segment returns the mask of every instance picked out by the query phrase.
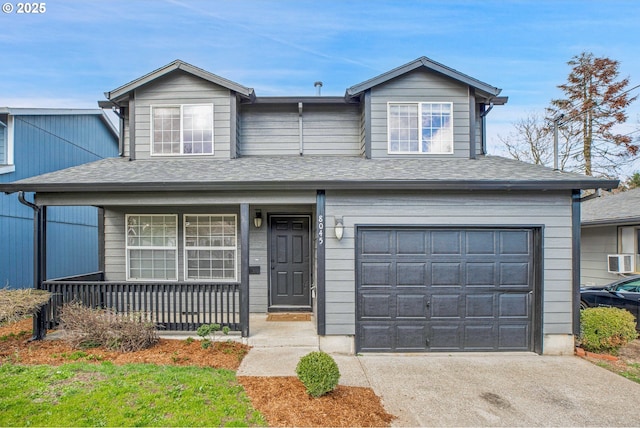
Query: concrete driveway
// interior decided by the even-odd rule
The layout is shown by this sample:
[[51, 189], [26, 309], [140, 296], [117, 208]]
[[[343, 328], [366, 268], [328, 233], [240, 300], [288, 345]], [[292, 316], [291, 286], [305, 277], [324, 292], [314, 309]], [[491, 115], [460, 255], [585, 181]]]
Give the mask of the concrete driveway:
[[[531, 353], [474, 353], [440, 354], [429, 353], [425, 354], [366, 354], [358, 355], [332, 354], [341, 372], [340, 385], [371, 387], [382, 399], [385, 409], [398, 417], [392, 425], [400, 426], [640, 426], [640, 385], [574, 356], [541, 356]], [[288, 322], [268, 323], [261, 317], [254, 316], [251, 320], [253, 331], [247, 342], [253, 347], [243, 360], [237, 374], [241, 376], [296, 376], [295, 368], [300, 358], [310, 352], [319, 350], [319, 340], [311, 323]]]
[[640, 426], [640, 385], [576, 357], [566, 356], [562, 357], [540, 356], [533, 354], [502, 354], [430, 355], [366, 355], [357, 357], [369, 384], [382, 399], [385, 409], [399, 418], [392, 423], [396, 426]]

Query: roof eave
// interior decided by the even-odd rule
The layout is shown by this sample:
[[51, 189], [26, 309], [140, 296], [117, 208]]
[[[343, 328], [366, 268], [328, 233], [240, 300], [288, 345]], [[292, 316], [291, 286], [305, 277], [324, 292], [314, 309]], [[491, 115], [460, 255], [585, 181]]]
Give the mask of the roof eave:
[[487, 98], [496, 97], [501, 93], [501, 89], [490, 85], [458, 71], [423, 56], [413, 61], [382, 74], [347, 89], [345, 96], [349, 98], [358, 96], [367, 90], [421, 67], [424, 67], [464, 83], [486, 93]]
[[180, 60], [176, 60], [168, 64], [126, 84], [109, 92], [105, 92], [105, 97], [112, 102], [116, 103], [127, 98], [130, 92], [159, 78], [177, 70], [182, 70], [203, 79], [227, 88], [243, 97], [254, 100], [255, 96], [254, 90], [199, 68]]
[[596, 182], [579, 180], [575, 181], [528, 181], [516, 182], [509, 180], [500, 181], [418, 180], [338, 180], [326, 181], [319, 180], [315, 181], [284, 181], [204, 182], [152, 182], [130, 183], [44, 183], [34, 184], [26, 183], [0, 184], [0, 192], [11, 193], [19, 191], [55, 193], [78, 192], [117, 192], [182, 191], [243, 190], [280, 190], [284, 188], [294, 190], [326, 189], [339, 190], [474, 190], [501, 190], [506, 191], [529, 190], [543, 191], [606, 188], [613, 188], [617, 187], [617, 181], [610, 181], [600, 180]]

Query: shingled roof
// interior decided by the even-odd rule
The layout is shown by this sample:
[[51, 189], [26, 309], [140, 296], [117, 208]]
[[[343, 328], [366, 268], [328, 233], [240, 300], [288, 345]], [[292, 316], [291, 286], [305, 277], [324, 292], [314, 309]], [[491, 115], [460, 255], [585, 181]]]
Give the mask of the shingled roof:
[[604, 194], [603, 196], [586, 201], [582, 205], [582, 225], [628, 224], [633, 223], [640, 223], [640, 189], [634, 189], [628, 191], [615, 194]]
[[481, 189], [504, 190], [518, 189], [541, 190], [615, 188], [619, 182], [562, 172], [501, 157], [483, 156], [476, 159], [457, 158], [437, 159], [368, 159], [357, 157], [281, 156], [277, 157], [243, 157], [235, 159], [219, 160], [208, 158], [159, 158], [130, 161], [124, 158], [111, 158], [6, 184], [0, 184], [0, 191], [81, 192], [118, 191], [122, 192], [165, 191], [296, 189], [450, 189], [470, 190]]

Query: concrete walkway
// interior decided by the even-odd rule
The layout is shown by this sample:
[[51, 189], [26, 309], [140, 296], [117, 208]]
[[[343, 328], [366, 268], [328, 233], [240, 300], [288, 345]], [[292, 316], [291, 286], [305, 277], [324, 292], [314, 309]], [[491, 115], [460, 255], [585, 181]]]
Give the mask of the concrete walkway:
[[[393, 426], [640, 426], [640, 414], [635, 406], [640, 402], [640, 385], [576, 357], [561, 357], [541, 356], [531, 353], [465, 354], [366, 354], [362, 356], [332, 354], [340, 369], [341, 374], [340, 385], [371, 387], [381, 397], [386, 410], [397, 416]], [[295, 367], [301, 356], [320, 348], [311, 322], [266, 322], [264, 315], [251, 315], [251, 335], [246, 341], [253, 347], [236, 373], [240, 376], [295, 376]]]

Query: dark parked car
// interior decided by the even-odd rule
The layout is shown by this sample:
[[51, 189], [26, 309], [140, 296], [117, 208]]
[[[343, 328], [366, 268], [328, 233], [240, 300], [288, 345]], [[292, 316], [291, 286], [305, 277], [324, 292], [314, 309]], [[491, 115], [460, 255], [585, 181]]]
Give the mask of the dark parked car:
[[605, 286], [589, 287], [581, 288], [580, 291], [581, 300], [580, 304], [582, 309], [590, 307], [606, 306], [607, 307], [616, 307], [625, 309], [632, 313], [636, 319], [637, 325], [637, 329], [640, 330], [640, 325], [638, 321], [640, 317], [640, 275], [624, 278]]

